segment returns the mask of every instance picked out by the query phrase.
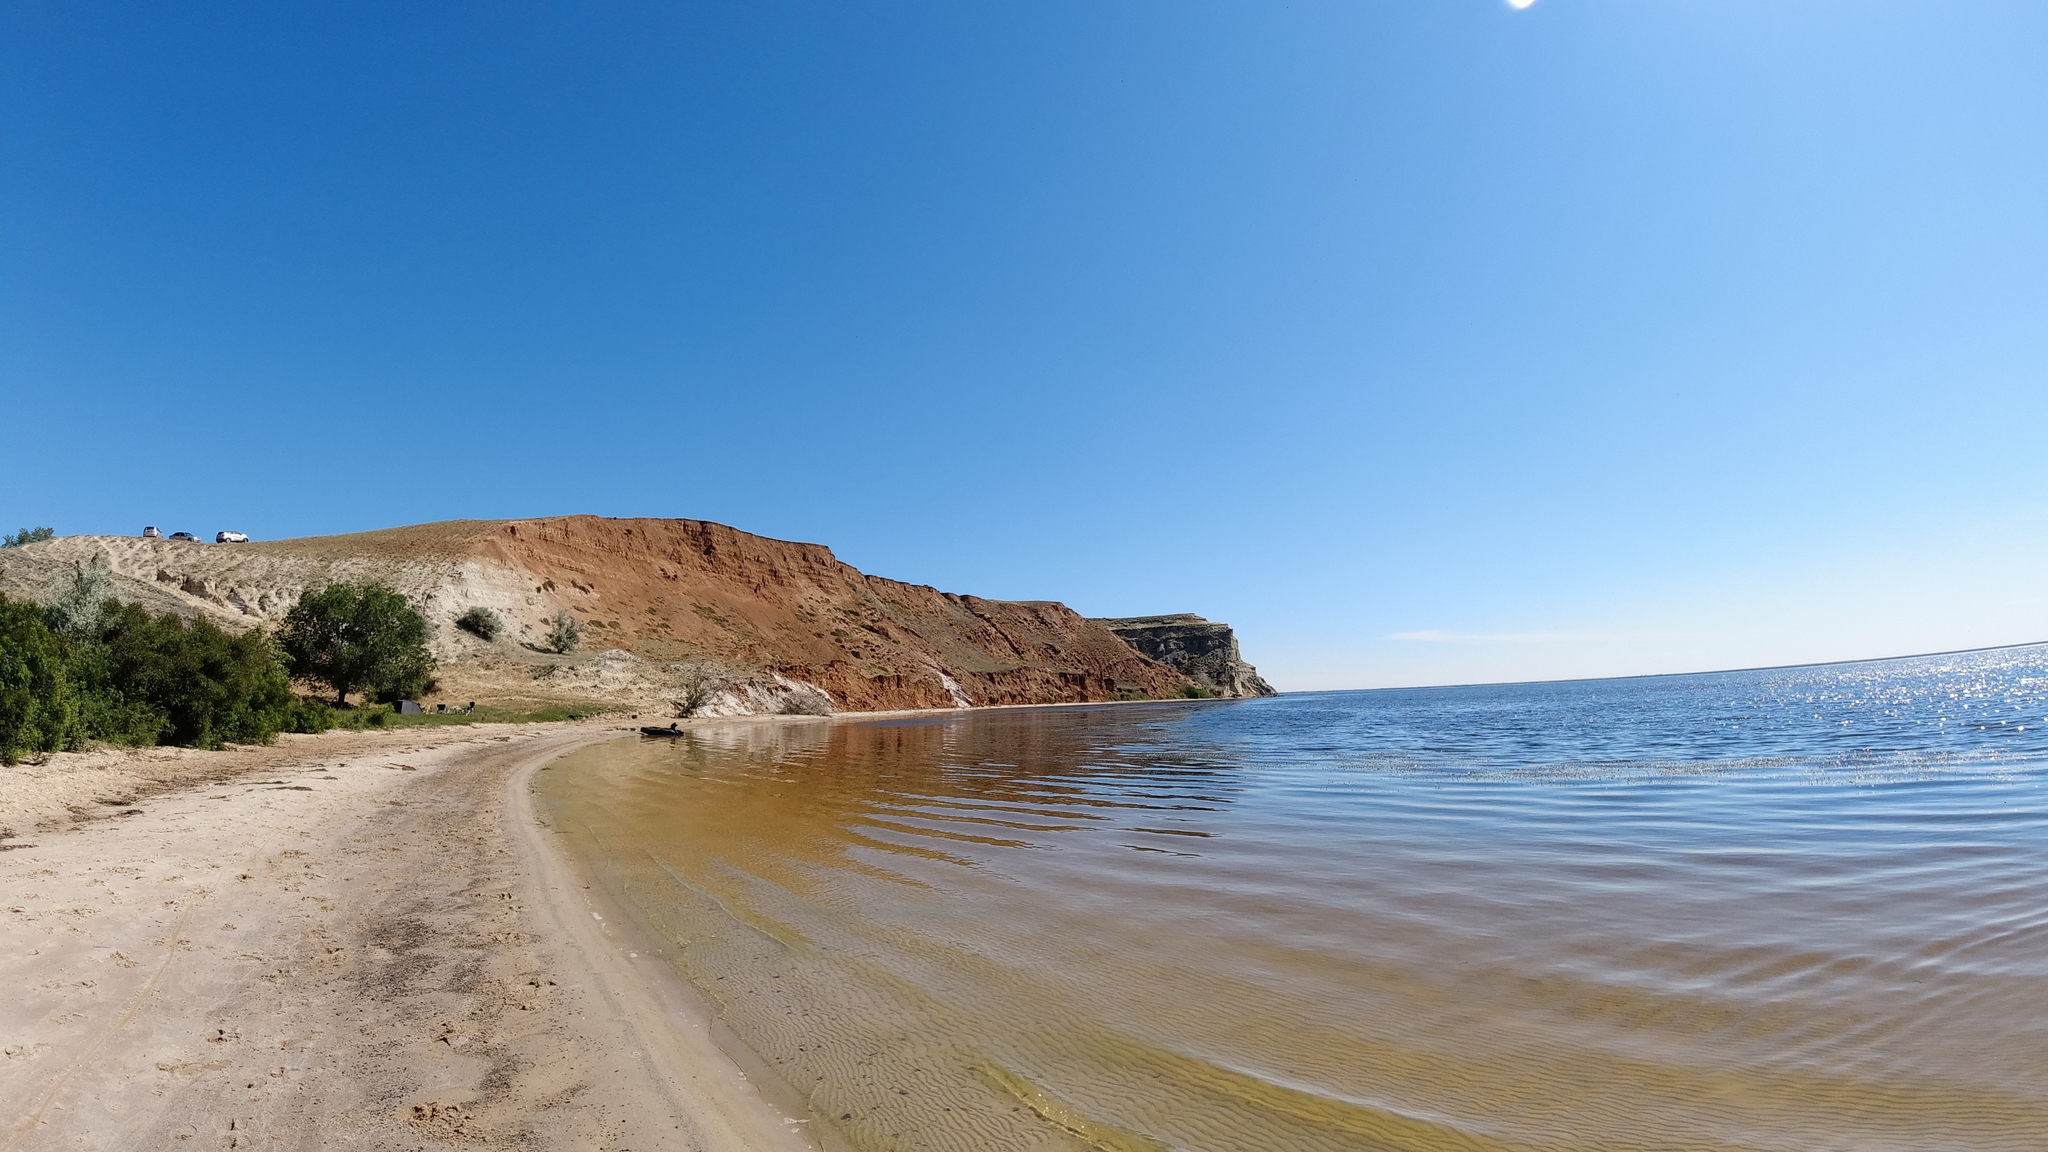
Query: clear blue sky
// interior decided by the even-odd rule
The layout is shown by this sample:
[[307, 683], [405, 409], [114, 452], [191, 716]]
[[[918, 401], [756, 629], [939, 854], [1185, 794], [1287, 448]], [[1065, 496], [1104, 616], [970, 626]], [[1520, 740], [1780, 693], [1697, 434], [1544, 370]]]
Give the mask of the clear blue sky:
[[581, 512], [709, 518], [773, 536], [823, 542], [866, 571], [998, 598], [1059, 598], [1092, 615], [1191, 610], [1238, 624], [1249, 654], [1284, 689], [1633, 673], [1854, 657], [2048, 639], [2048, 4], [2025, 2], [1749, 0], [1214, 2], [115, 4], [0, 2], [0, 526], [52, 524], [62, 533], [238, 528], [267, 539], [433, 520]]

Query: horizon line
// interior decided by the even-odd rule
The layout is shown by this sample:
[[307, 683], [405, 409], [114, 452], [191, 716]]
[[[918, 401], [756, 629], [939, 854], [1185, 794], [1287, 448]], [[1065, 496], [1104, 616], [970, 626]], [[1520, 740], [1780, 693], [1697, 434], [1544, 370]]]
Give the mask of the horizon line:
[[1286, 695], [1325, 692], [1360, 692], [1401, 691], [1459, 687], [1489, 687], [1546, 684], [1590, 683], [1620, 680], [1732, 674], [1748, 672], [1827, 667], [1892, 660], [1901, 660], [1994, 651], [2048, 645], [2048, 639], [2035, 641], [1918, 653], [1784, 664], [1673, 672], [1560, 678], [1547, 680], [1537, 679], [1514, 681], [1485, 681], [1343, 689], [1316, 689], [1280, 693]]

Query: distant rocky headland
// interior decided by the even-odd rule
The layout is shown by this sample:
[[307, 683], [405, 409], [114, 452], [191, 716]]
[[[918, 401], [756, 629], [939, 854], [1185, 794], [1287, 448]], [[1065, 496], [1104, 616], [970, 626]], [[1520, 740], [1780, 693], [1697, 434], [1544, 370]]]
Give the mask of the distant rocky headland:
[[1107, 629], [1141, 653], [1182, 673], [1198, 688], [1214, 696], [1233, 698], [1273, 696], [1278, 694], [1241, 655], [1233, 629], [1227, 624], [1212, 622], [1192, 613], [1130, 618], [1101, 618], [1090, 621]]
[[[655, 711], [694, 695], [697, 715], [892, 710], [1183, 697], [1271, 695], [1273, 691], [1240, 656], [1230, 628], [1188, 615], [1097, 622], [1057, 602], [989, 600], [863, 574], [819, 545], [776, 541], [703, 520], [578, 517], [442, 522], [345, 535], [222, 545], [135, 537], [68, 536], [0, 550], [0, 592], [36, 599], [75, 563], [104, 558], [120, 595], [152, 611], [206, 616], [237, 630], [277, 621], [305, 589], [336, 581], [380, 581], [404, 593], [429, 621], [442, 700], [519, 706], [590, 703]], [[584, 642], [573, 654], [547, 651], [548, 621], [565, 610], [581, 624]], [[491, 641], [461, 630], [454, 620], [474, 607], [490, 609], [507, 624]]]

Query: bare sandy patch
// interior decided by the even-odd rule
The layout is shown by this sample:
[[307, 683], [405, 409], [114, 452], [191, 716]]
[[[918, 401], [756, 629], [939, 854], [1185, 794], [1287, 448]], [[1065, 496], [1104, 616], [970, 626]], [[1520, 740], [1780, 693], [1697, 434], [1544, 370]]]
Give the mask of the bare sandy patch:
[[774, 1111], [710, 1042], [701, 1006], [675, 996], [627, 945], [608, 936], [526, 805], [527, 777], [564, 751], [618, 731], [588, 723], [336, 733], [221, 753], [105, 753], [0, 771], [0, 814], [17, 832], [0, 857], [0, 968], [14, 994], [0, 1009], [0, 1152], [60, 1147], [806, 1149], [802, 1128]]

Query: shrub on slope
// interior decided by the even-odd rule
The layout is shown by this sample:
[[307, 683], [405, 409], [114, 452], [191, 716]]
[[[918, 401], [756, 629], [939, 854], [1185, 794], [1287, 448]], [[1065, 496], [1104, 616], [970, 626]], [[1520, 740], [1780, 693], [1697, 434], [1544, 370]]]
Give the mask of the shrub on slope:
[[496, 612], [486, 607], [472, 607], [455, 619], [455, 623], [457, 627], [487, 642], [494, 640], [503, 629], [503, 622]]

